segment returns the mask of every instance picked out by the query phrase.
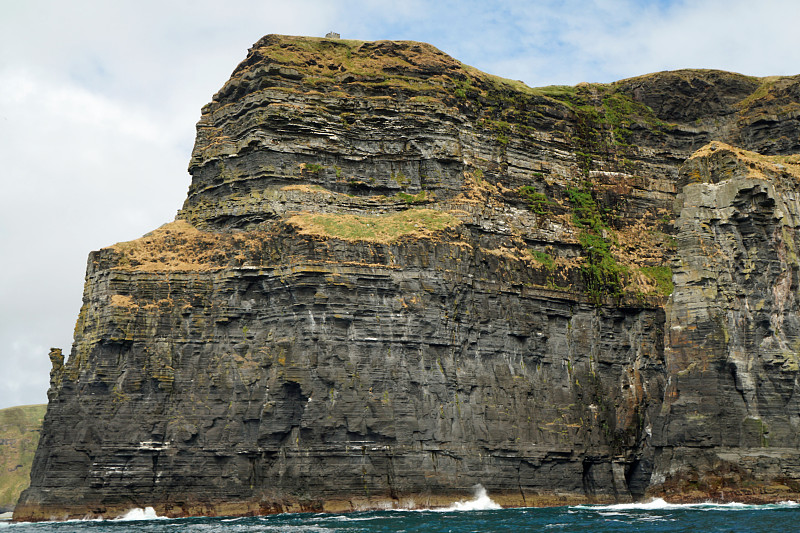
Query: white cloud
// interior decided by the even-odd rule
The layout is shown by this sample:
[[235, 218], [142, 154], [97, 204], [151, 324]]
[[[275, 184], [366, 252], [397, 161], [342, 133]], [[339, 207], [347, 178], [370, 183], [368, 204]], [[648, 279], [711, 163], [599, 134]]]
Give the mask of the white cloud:
[[692, 2], [664, 2], [658, 3], [628, 0], [598, 0], [591, 2], [534, 2], [514, 12], [519, 25], [533, 29], [520, 38], [525, 42], [521, 53], [512, 59], [504, 58], [496, 63], [496, 68], [534, 85], [553, 84], [573, 84], [581, 81], [606, 82], [656, 71], [684, 68], [714, 68], [758, 76], [795, 74], [800, 72], [800, 34], [788, 26], [788, 21], [800, 20], [800, 3], [771, 0], [755, 3], [739, 0], [708, 0]]
[[4, 165], [3, 193], [0, 197], [0, 249], [5, 250], [0, 283], [3, 306], [0, 312], [0, 342], [4, 371], [0, 381], [0, 404], [43, 402], [49, 366], [47, 352], [50, 346], [60, 346], [68, 353], [74, 321], [80, 305], [83, 275], [88, 251], [136, 237], [173, 218], [188, 188], [189, 179], [185, 170], [188, 153], [178, 149], [173, 128], [136, 106], [112, 100], [64, 80], [45, 77], [21, 70], [7, 69], [0, 72], [0, 136]]
[[[797, 74], [800, 70], [800, 34], [792, 28], [792, 23], [800, 19], [800, 3], [769, 0], [756, 3], [739, 0], [731, 1], [712, 0], [704, 2], [688, 3], [682, 10], [672, 10], [667, 17], [646, 21], [650, 23], [637, 27], [630, 37], [643, 43], [645, 53], [641, 57], [665, 68], [696, 67], [730, 70], [757, 76]], [[643, 66], [643, 60], [629, 62], [631, 69]]]
[[1, 382], [3, 389], [3, 407], [19, 405], [46, 403], [46, 392], [49, 385], [49, 373], [50, 363], [48, 355], [50, 349], [41, 344], [31, 344], [26, 341], [14, 341], [5, 345], [6, 352], [3, 358], [4, 377]]

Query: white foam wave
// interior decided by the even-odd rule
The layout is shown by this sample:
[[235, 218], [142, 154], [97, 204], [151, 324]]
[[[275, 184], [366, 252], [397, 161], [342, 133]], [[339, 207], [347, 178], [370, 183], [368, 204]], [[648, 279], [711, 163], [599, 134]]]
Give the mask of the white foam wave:
[[586, 508], [598, 509], [616, 511], [639, 510], [657, 510], [673, 508], [678, 508], [680, 505], [671, 504], [660, 498], [657, 498], [647, 502], [628, 503], [596, 506], [583, 506]]
[[357, 521], [370, 521], [375, 520], [381, 518], [378, 516], [354, 516], [338, 515], [336, 516], [330, 517], [330, 519], [340, 521], [350, 522]]
[[318, 525], [289, 525], [284, 524], [280, 525], [260, 525], [258, 531], [270, 532], [274, 531], [279, 533], [294, 532], [303, 532], [307, 531], [310, 533], [336, 533], [340, 529], [331, 529], [327, 527]]
[[685, 504], [675, 504], [669, 503], [660, 498], [657, 498], [646, 502], [629, 503], [606, 505], [579, 505], [574, 508], [601, 511], [621, 512], [635, 510], [666, 510], [689, 509], [728, 510], [741, 510], [774, 509], [780, 507], [796, 507], [800, 506], [799, 502], [789, 501], [781, 502], [777, 504], [753, 505], [735, 502], [723, 503], [708, 502]]
[[153, 507], [147, 507], [145, 508], [135, 508], [130, 510], [123, 515], [117, 518], [116, 520], [123, 521], [132, 521], [151, 520], [160, 518]]
[[501, 509], [502, 507], [491, 499], [482, 485], [478, 484], [473, 487], [475, 492], [472, 500], [457, 502], [450, 507], [441, 510], [442, 512], [461, 511], [491, 510], [496, 509]]

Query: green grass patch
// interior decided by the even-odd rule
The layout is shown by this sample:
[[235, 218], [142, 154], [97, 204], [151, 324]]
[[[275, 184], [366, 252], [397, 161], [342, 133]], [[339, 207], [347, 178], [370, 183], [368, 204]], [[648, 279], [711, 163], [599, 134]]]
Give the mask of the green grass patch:
[[583, 249], [586, 260], [581, 270], [588, 293], [595, 303], [600, 304], [604, 296], [617, 296], [622, 293], [623, 285], [622, 276], [627, 272], [627, 268], [616, 261], [611, 254], [610, 243], [600, 235], [584, 230], [579, 233], [578, 238]]
[[320, 173], [326, 168], [322, 165], [313, 163], [309, 163], [305, 165], [305, 170], [311, 173]]
[[669, 296], [674, 291], [674, 285], [672, 279], [673, 272], [669, 266], [650, 266], [648, 267], [641, 267], [640, 270], [647, 276], [654, 280], [658, 287], [659, 292], [665, 296]]
[[30, 485], [30, 472], [34, 454], [38, 444], [44, 415], [47, 405], [29, 405], [31, 406], [14, 407], [0, 410], [0, 470], [0, 508], [12, 508], [16, 503], [21, 492]]
[[736, 104], [742, 109], [748, 108], [755, 103], [755, 102], [768, 96], [775, 84], [780, 78], [774, 76], [761, 79], [761, 84], [757, 87], [755, 91]]
[[518, 192], [519, 196], [525, 200], [532, 211], [538, 214], [546, 214], [555, 204], [548, 199], [545, 194], [538, 192], [534, 186], [521, 186]]
[[598, 206], [592, 195], [588, 185], [584, 184], [583, 188], [567, 188], [566, 191], [573, 206], [573, 221], [580, 230], [578, 234], [578, 240], [582, 248], [585, 260], [581, 270], [587, 292], [592, 300], [599, 305], [605, 296], [618, 296], [622, 294], [624, 276], [628, 271], [627, 267], [618, 263], [611, 254], [611, 241], [602, 235], [611, 234], [611, 230], [602, 217]]
[[600, 214], [599, 209], [590, 191], [586, 188], [580, 188], [568, 187], [566, 191], [570, 200], [573, 205], [573, 220], [579, 228], [587, 229], [596, 233], [608, 228]]
[[536, 91], [548, 97], [561, 100], [564, 99], [569, 99], [575, 96], [577, 92], [577, 88], [575, 86], [561, 85], [552, 85], [535, 88]]
[[434, 233], [460, 224], [459, 220], [451, 214], [431, 209], [409, 209], [402, 212], [378, 216], [367, 216], [344, 214], [306, 214], [290, 217], [289, 222], [299, 227], [302, 233], [320, 235], [348, 240], [380, 242], [389, 243], [408, 236], [421, 238], [430, 236]]
[[538, 262], [544, 266], [547, 270], [551, 271], [555, 269], [555, 262], [553, 257], [548, 253], [536, 250], [530, 250], [530, 253], [534, 260]]
[[404, 202], [407, 204], [415, 204], [424, 203], [428, 201], [428, 196], [426, 191], [421, 191], [416, 194], [411, 194], [403, 192], [399, 192], [394, 196], [399, 200]]

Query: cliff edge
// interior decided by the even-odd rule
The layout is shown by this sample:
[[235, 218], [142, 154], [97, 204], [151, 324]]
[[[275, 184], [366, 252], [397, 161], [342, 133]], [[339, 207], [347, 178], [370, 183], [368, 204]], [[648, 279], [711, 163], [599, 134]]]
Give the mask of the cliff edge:
[[68, 361], [54, 359], [48, 409], [28, 488], [14, 511], [17, 521], [117, 515], [132, 507], [153, 506], [161, 516], [242, 514], [447, 505], [470, 494], [478, 482], [503, 506], [625, 501], [658, 494], [674, 500], [719, 499], [774, 501], [800, 497], [798, 285], [800, 134], [800, 77], [756, 78], [718, 71], [688, 70], [653, 74], [614, 83], [535, 88], [480, 72], [421, 42], [367, 42], [268, 35], [257, 43], [202, 112], [189, 168], [192, 183], [178, 218], [142, 238], [90, 253], [83, 301]]

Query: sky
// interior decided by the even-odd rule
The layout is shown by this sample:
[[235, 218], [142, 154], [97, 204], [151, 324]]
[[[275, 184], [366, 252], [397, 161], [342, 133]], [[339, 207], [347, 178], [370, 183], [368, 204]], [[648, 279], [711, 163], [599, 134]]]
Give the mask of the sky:
[[800, 3], [795, 0], [535, 0], [523, 1], [459, 0], [346, 1], [328, 0], [158, 0], [0, 0], [0, 325], [0, 408], [46, 402], [50, 366], [49, 347], [60, 347], [68, 354], [81, 301], [88, 252], [138, 237], [174, 219], [191, 183], [187, 168], [201, 110], [259, 38], [268, 33], [321, 36], [332, 30], [349, 39], [422, 40], [481, 70], [535, 86], [613, 81], [651, 72], [684, 68], [714, 68], [758, 76], [800, 74]]

